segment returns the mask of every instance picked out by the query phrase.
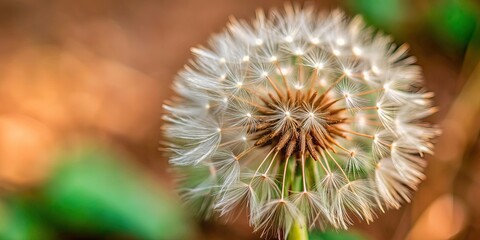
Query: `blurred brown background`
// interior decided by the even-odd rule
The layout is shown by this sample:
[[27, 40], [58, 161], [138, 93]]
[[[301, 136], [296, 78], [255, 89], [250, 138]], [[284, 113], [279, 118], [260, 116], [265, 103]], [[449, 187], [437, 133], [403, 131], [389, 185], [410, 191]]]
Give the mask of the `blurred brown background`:
[[[230, 15], [251, 20], [257, 8], [283, 7], [284, 1], [225, 0], [133, 1], [98, 0], [94, 1], [10, 1], [2, 0], [0, 4], [0, 172], [1, 196], [6, 199], [0, 206], [0, 232], [3, 239], [104, 239], [180, 239], [184, 238], [205, 239], [257, 239], [243, 218], [233, 223], [195, 221], [184, 212], [188, 227], [179, 231], [188, 231], [187, 235], [164, 236], [161, 232], [143, 235], [136, 230], [128, 231], [110, 227], [78, 228], [74, 225], [63, 225], [49, 217], [52, 206], [43, 207], [45, 192], [54, 177], [61, 160], [56, 156], [68, 149], [97, 144], [122, 157], [126, 172], [133, 171], [170, 199], [169, 203], [179, 205], [166, 159], [157, 149], [161, 134], [162, 102], [172, 94], [170, 87], [175, 75], [191, 57], [190, 48], [207, 42], [209, 34], [222, 31]], [[351, 14], [362, 14], [369, 23], [394, 36], [397, 43], [408, 42], [424, 71], [427, 89], [435, 92], [440, 111], [428, 121], [442, 125], [443, 135], [438, 139], [436, 154], [428, 157], [427, 179], [420, 187], [412, 203], [406, 204], [399, 210], [389, 210], [370, 225], [362, 223], [355, 225], [354, 230], [369, 239], [480, 239], [480, 160], [479, 128], [480, 124], [480, 68], [478, 64], [480, 44], [479, 5], [470, 1], [386, 1], [315, 1], [317, 8], [326, 11], [340, 7]], [[31, 224], [41, 223], [32, 235], [22, 235], [26, 230], [12, 225], [16, 210], [27, 214], [35, 213]], [[132, 216], [144, 215], [132, 202]], [[139, 189], [132, 187], [130, 191], [150, 191], [141, 182]], [[27, 202], [17, 209], [17, 202]], [[121, 188], [118, 193], [124, 193], [125, 189]]]

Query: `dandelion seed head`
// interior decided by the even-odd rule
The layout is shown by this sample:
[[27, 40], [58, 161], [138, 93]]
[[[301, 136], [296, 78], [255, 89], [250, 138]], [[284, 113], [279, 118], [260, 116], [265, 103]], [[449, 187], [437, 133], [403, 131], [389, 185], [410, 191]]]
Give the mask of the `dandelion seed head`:
[[[433, 93], [415, 89], [421, 86], [421, 73], [407, 55], [405, 47], [396, 47], [387, 35], [373, 34], [359, 18], [350, 19], [338, 10], [321, 16], [316, 9], [287, 4], [283, 11], [274, 10], [268, 15], [259, 10], [251, 25], [244, 21], [233, 20], [224, 32], [214, 36], [208, 47], [193, 48], [194, 59], [179, 73], [174, 85], [177, 96], [163, 106], [166, 111], [164, 130], [171, 166], [183, 173], [179, 183], [184, 201], [208, 218], [216, 211], [225, 218], [242, 209], [247, 212], [254, 229], [268, 235], [286, 236], [295, 220], [302, 219], [307, 226], [332, 226], [336, 228], [347, 228], [355, 218], [369, 222], [374, 220], [376, 212], [391, 208], [399, 208], [403, 202], [410, 201], [414, 190], [424, 177], [424, 153], [433, 153], [432, 139], [439, 135], [439, 130], [421, 120], [437, 111], [432, 102]], [[302, 177], [292, 180], [285, 177], [297, 174]]]

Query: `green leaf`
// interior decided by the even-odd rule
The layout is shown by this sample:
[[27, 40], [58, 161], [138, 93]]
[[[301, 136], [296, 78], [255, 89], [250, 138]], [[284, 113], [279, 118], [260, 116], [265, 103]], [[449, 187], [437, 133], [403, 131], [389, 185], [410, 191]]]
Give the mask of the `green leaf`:
[[45, 202], [50, 215], [64, 227], [82, 231], [111, 234], [118, 234], [134, 236], [143, 239], [178, 239], [186, 237], [188, 225], [185, 221], [178, 205], [163, 191], [148, 178], [142, 175], [140, 171], [107, 150], [93, 147], [88, 147], [63, 154], [59, 162], [65, 163], [58, 168], [53, 177], [46, 186], [45, 193]]

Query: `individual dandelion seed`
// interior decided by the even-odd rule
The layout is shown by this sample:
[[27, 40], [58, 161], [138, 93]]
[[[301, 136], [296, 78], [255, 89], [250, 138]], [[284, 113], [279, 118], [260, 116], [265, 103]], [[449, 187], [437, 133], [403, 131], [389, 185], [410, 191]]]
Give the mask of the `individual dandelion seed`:
[[209, 218], [215, 212], [222, 216], [235, 216], [242, 209], [248, 213], [251, 225], [265, 236], [287, 237], [292, 228], [321, 227], [347, 228], [357, 219], [372, 222], [377, 212], [390, 208], [399, 208], [402, 202], [410, 202], [412, 192], [423, 178], [424, 153], [433, 154], [432, 139], [440, 133], [437, 128], [420, 120], [436, 112], [431, 100], [433, 94], [422, 89], [422, 71], [414, 64], [415, 58], [407, 55], [407, 45], [396, 46], [389, 37], [366, 28], [360, 17], [349, 19], [339, 10], [326, 14], [317, 12], [312, 6], [286, 5], [283, 11], [271, 11], [267, 17], [261, 9], [252, 23], [233, 18], [225, 31], [212, 37], [209, 47], [192, 48], [195, 58], [179, 73], [174, 85], [177, 96], [165, 104], [164, 131], [171, 164], [182, 173], [181, 194], [197, 213]]

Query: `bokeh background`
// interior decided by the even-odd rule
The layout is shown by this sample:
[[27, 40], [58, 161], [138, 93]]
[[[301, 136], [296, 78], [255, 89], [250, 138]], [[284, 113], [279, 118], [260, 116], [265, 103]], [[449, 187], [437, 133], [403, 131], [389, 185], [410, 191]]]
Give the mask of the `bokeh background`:
[[[210, 33], [222, 31], [230, 16], [251, 19], [256, 8], [283, 7], [284, 0], [211, 0], [143, 1], [109, 0], [64, 1], [0, 0], [0, 240], [41, 239], [259, 239], [242, 216], [235, 222], [212, 221], [204, 222], [193, 218], [191, 212], [183, 208], [175, 192], [174, 177], [168, 170], [167, 161], [158, 150], [161, 133], [162, 102], [172, 94], [170, 86], [175, 75], [191, 57], [190, 48], [207, 42]], [[412, 201], [398, 210], [390, 210], [369, 225], [360, 222], [347, 232], [312, 233], [312, 239], [480, 239], [480, 63], [480, 3], [467, 0], [352, 0], [340, 1], [325, 0], [314, 2], [318, 9], [328, 11], [339, 7], [352, 15], [361, 14], [368, 23], [393, 36], [397, 43], [408, 42], [423, 69], [427, 88], [436, 93], [435, 101], [441, 111], [427, 120], [441, 126], [444, 134], [436, 140], [436, 155], [428, 157], [427, 177]]]

